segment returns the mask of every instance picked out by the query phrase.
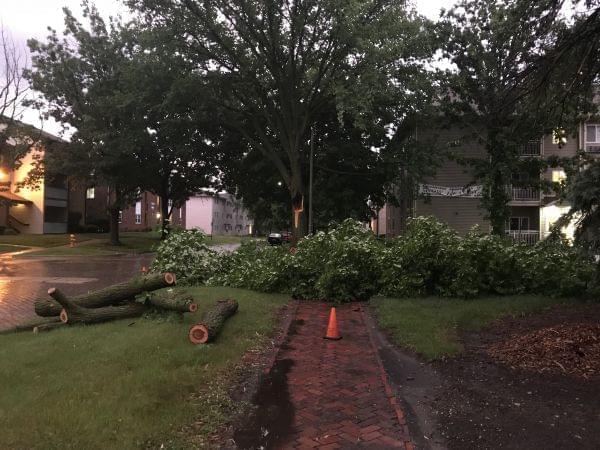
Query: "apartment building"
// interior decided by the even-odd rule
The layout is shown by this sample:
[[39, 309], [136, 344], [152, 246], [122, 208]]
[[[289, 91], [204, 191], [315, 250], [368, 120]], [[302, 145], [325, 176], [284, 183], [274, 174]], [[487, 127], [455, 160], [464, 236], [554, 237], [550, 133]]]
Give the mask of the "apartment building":
[[215, 194], [207, 193], [199, 193], [187, 200], [185, 207], [185, 229], [200, 229], [205, 233], [211, 235], [233, 235], [240, 236], [252, 234], [253, 230], [253, 222], [249, 215], [248, 211], [244, 208], [241, 201], [230, 194], [226, 193], [219, 193]]
[[[32, 143], [27, 153], [21, 159], [16, 169], [8, 166], [0, 167], [0, 230], [2, 234], [7, 228], [17, 233], [36, 234], [67, 233], [68, 207], [69, 198], [68, 181], [66, 176], [57, 176], [51, 178], [44, 177], [36, 188], [21, 187], [20, 183], [24, 181], [36, 162], [44, 158], [46, 146], [50, 144], [59, 145], [67, 143], [61, 139], [40, 130], [31, 130], [36, 136], [35, 140], [31, 139]], [[6, 143], [12, 146], [10, 138]]]
[[[108, 208], [111, 202], [111, 196], [110, 189], [105, 186], [92, 186], [85, 189], [77, 188], [71, 190], [70, 203], [71, 226], [75, 228], [94, 227], [102, 231], [108, 231], [109, 224], [108, 213]], [[149, 192], [142, 192], [137, 200], [130, 206], [120, 211], [119, 224], [120, 231], [147, 231], [161, 226], [162, 220], [160, 202], [160, 197]], [[173, 208], [170, 219], [172, 226], [183, 227], [185, 222], [185, 207], [181, 208]]]
[[[434, 216], [447, 223], [461, 235], [465, 235], [476, 224], [483, 230], [489, 230], [490, 226], [489, 222], [485, 217], [487, 212], [481, 207], [482, 187], [472, 184], [474, 178], [471, 169], [448, 158], [437, 171], [436, 175], [419, 186], [419, 195], [414, 199], [409, 213], [411, 217], [422, 216]], [[536, 188], [524, 188], [513, 186], [507, 186], [511, 194], [510, 209], [510, 217], [506, 225], [506, 233], [516, 241], [532, 244], [548, 235], [551, 227], [561, 215], [568, 211], [570, 205], [560, 202], [555, 193], [545, 193]], [[592, 121], [581, 125], [575, 135], [564, 137], [545, 135], [541, 139], [528, 142], [520, 148], [520, 158], [538, 158], [550, 156], [571, 157], [580, 149], [593, 154], [600, 153], [600, 121], [596, 122]], [[462, 156], [481, 158], [487, 156], [484, 146], [477, 142], [465, 140], [463, 130], [456, 128], [436, 130], [436, 136], [439, 145], [450, 147]], [[397, 236], [403, 232], [405, 222], [398, 207], [388, 204], [380, 212], [372, 228], [379, 231], [378, 235]], [[561, 181], [566, 176], [561, 168], [553, 168], [540, 175], [545, 179], [556, 182]], [[574, 229], [572, 224], [563, 230], [568, 236], [572, 237]]]

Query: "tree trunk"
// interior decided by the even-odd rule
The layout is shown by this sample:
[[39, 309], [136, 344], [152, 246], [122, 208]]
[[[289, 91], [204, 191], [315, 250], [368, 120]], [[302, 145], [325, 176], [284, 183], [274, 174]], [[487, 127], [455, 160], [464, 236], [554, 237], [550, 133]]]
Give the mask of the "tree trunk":
[[61, 328], [67, 325], [67, 324], [58, 319], [58, 321], [44, 324], [41, 324], [33, 328], [33, 333], [36, 334], [43, 332], [50, 331], [57, 328]]
[[91, 324], [127, 318], [138, 317], [151, 309], [142, 303], [132, 302], [119, 306], [111, 306], [93, 309], [82, 307], [74, 303], [65, 296], [61, 291], [56, 288], [50, 288], [47, 293], [63, 307], [60, 316], [60, 320], [65, 323], [70, 324], [78, 323], [87, 324]]
[[161, 220], [161, 240], [166, 239], [170, 230], [170, 220], [169, 201], [169, 197], [165, 195], [161, 195], [160, 198]]
[[35, 328], [40, 326], [44, 326], [50, 324], [61, 323], [59, 317], [52, 317], [50, 318], [40, 318], [33, 320], [29, 321], [14, 327], [0, 332], [0, 334], [6, 334], [15, 332], [26, 331], [30, 331]]
[[198, 306], [194, 303], [194, 299], [191, 295], [169, 289], [165, 291], [148, 293], [146, 300], [146, 304], [162, 309], [181, 312], [193, 312], [197, 311]]
[[[131, 299], [144, 292], [152, 291], [173, 285], [175, 284], [175, 276], [169, 272], [164, 274], [149, 274], [145, 276], [137, 277], [125, 282], [111, 286], [86, 294], [74, 297], [72, 300], [77, 305], [87, 308], [97, 308], [112, 305], [122, 301]], [[35, 302], [35, 311], [39, 316], [46, 317], [56, 316], [60, 314], [62, 306], [53, 300], [45, 299], [40, 299]]]
[[109, 209], [110, 222], [109, 225], [110, 237], [110, 241], [111, 245], [116, 246], [121, 245], [119, 235], [119, 221], [120, 209], [112, 205]]
[[211, 342], [216, 337], [223, 326], [227, 318], [233, 315], [238, 309], [238, 302], [232, 299], [218, 300], [214, 307], [207, 311], [203, 316], [201, 322], [191, 327], [188, 335], [190, 342], [194, 344], [201, 344]]

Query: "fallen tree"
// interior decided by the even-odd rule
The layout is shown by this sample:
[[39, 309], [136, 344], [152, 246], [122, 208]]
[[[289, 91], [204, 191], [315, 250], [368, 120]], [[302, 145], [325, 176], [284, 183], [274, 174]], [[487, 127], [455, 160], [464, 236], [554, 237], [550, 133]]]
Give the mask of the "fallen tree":
[[192, 296], [186, 293], [169, 289], [169, 290], [158, 292], [147, 293], [145, 301], [146, 304], [157, 308], [162, 309], [180, 312], [193, 312], [197, 311], [198, 306], [195, 304]]
[[60, 318], [56, 317], [50, 317], [46, 318], [38, 318], [24, 323], [9, 329], [3, 330], [0, 334], [7, 334], [15, 332], [26, 331], [30, 331], [37, 327], [44, 327], [48, 325], [61, 324]]
[[190, 328], [188, 335], [189, 340], [193, 344], [202, 344], [210, 342], [216, 337], [222, 328], [226, 320], [238, 311], [238, 301], [231, 299], [225, 299], [216, 301], [215, 306], [205, 312], [200, 322]]
[[130, 302], [123, 305], [92, 308], [83, 307], [70, 300], [57, 288], [49, 288], [48, 293], [56, 302], [63, 307], [59, 315], [62, 322], [69, 324], [74, 324], [78, 323], [87, 324], [99, 323], [114, 320], [126, 318], [138, 317], [149, 311], [151, 308], [145, 304], [136, 302]]
[[[127, 301], [142, 293], [156, 290], [174, 285], [176, 280], [174, 274], [170, 273], [162, 274], [150, 274], [143, 276], [134, 278], [128, 281], [111, 286], [92, 292], [74, 297], [70, 300], [76, 305], [85, 308], [99, 308], [114, 305], [124, 301]], [[44, 317], [49, 317], [58, 316], [61, 312], [63, 308], [57, 301], [50, 299], [40, 299], [35, 301], [35, 311], [37, 315]]]

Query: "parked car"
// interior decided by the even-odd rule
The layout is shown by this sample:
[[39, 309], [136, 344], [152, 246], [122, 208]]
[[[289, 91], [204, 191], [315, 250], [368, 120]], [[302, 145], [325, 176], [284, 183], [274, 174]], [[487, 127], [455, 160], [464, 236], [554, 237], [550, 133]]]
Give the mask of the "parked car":
[[268, 243], [271, 245], [281, 245], [285, 243], [290, 243], [291, 241], [291, 237], [292, 237], [291, 233], [286, 231], [281, 231], [283, 232], [275, 233], [270, 233], [267, 238]]

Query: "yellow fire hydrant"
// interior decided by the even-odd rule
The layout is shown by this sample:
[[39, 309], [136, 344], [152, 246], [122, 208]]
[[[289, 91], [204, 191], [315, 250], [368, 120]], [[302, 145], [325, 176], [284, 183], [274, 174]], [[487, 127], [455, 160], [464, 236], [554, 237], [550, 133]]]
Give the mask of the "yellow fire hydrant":
[[70, 234], [69, 241], [70, 239], [70, 247], [75, 247], [76, 242], [76, 238], [75, 234]]

